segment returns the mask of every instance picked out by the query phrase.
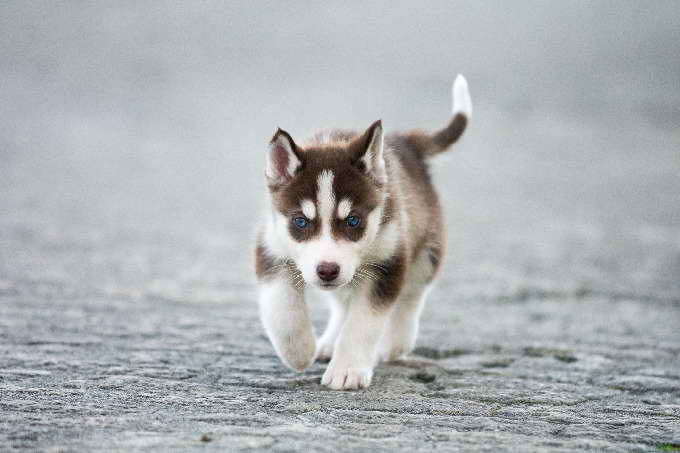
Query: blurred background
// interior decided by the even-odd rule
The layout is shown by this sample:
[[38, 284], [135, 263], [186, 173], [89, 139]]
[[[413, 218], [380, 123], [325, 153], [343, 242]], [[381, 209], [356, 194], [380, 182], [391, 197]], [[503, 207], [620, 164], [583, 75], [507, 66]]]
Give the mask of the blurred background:
[[450, 83], [459, 71], [469, 80], [474, 107], [472, 122], [462, 141], [434, 169], [449, 221], [449, 260], [438, 294], [451, 290], [459, 298], [511, 298], [598, 294], [678, 301], [680, 288], [680, 8], [676, 1], [519, 2], [435, 1], [424, 4], [386, 1], [327, 3], [299, 2], [1, 2], [0, 17], [0, 289], [7, 294], [95, 294], [116, 297], [222, 301], [233, 295], [252, 301], [251, 241], [263, 205], [263, 166], [266, 143], [279, 125], [299, 139], [320, 127], [364, 128], [380, 117], [388, 130], [442, 127], [450, 117]]

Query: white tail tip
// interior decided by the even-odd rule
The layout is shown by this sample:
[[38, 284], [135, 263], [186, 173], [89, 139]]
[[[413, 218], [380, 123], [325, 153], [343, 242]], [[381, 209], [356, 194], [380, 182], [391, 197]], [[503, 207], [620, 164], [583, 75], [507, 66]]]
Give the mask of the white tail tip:
[[455, 79], [452, 87], [453, 107], [452, 111], [453, 115], [461, 113], [470, 119], [472, 112], [472, 104], [467, 82], [464, 76], [460, 74], [458, 74]]

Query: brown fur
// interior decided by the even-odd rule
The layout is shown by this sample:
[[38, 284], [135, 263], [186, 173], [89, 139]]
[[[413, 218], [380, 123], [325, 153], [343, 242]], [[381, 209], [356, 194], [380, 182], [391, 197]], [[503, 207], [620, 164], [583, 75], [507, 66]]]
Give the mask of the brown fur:
[[429, 150], [429, 155], [433, 155], [445, 151], [449, 146], [457, 141], [463, 133], [467, 126], [468, 119], [463, 113], [458, 113], [453, 117], [448, 126], [435, 133], [432, 137], [432, 141], [435, 146]]
[[380, 263], [381, 267], [367, 266], [366, 270], [372, 273], [377, 277], [375, 281], [371, 283], [371, 290], [373, 297], [371, 300], [375, 308], [380, 309], [388, 307], [391, 303], [395, 301], [401, 290], [406, 276], [407, 265], [403, 251], [398, 251], [391, 258]]
[[278, 273], [277, 270], [279, 269], [276, 265], [275, 258], [268, 254], [265, 248], [262, 244], [261, 238], [258, 238], [257, 245], [255, 251], [255, 268], [257, 279], [264, 280], [270, 278]]

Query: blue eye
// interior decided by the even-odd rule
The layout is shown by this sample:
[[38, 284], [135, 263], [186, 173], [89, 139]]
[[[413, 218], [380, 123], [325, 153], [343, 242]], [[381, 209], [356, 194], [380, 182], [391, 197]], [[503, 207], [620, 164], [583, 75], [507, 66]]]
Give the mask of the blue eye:
[[359, 226], [361, 222], [361, 218], [359, 216], [355, 215], [351, 215], [347, 217], [347, 224], [351, 227], [355, 228]]
[[294, 224], [299, 228], [302, 229], [308, 226], [308, 220], [303, 217], [297, 217], [293, 219]]

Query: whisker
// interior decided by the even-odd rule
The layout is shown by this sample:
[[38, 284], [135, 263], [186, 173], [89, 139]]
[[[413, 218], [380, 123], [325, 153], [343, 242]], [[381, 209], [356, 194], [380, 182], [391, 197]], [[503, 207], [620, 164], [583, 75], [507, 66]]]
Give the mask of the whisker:
[[373, 281], [374, 282], [379, 280], [373, 275], [364, 271], [360, 270], [359, 269], [358, 274], [369, 280]]
[[380, 264], [375, 263], [371, 262], [365, 262], [364, 265], [374, 267], [386, 273], [390, 270], [387, 267]]

